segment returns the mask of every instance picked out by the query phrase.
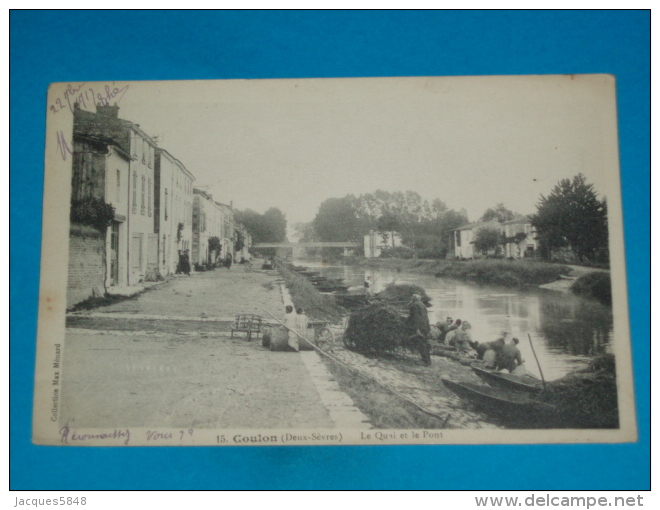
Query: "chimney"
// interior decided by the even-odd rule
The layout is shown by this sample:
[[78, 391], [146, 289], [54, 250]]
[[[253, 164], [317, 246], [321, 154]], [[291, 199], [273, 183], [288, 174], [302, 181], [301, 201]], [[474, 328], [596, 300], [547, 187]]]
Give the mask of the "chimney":
[[109, 117], [118, 118], [118, 114], [119, 108], [116, 102], [112, 105], [99, 103], [96, 106], [96, 110], [97, 114], [103, 115]]
[[230, 209], [234, 210], [233, 209], [233, 201], [230, 201]]

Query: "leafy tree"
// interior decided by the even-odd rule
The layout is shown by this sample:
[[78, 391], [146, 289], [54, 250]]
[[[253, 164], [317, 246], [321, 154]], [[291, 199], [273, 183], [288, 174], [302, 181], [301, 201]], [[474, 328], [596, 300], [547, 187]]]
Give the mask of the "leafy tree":
[[486, 222], [491, 221], [497, 221], [501, 223], [514, 219], [521, 216], [505, 208], [503, 203], [499, 203], [494, 207], [488, 208], [484, 213], [480, 219], [480, 221]]
[[312, 222], [299, 222], [293, 225], [294, 232], [293, 237], [299, 242], [313, 242], [319, 240], [317, 235], [314, 229]]
[[219, 253], [221, 249], [221, 244], [220, 240], [217, 236], [213, 236], [208, 239], [208, 245], [209, 251], [215, 251]]
[[267, 242], [282, 242], [286, 241], [286, 219], [283, 213], [277, 208], [270, 208], [262, 215], [250, 209], [243, 211], [236, 210], [234, 214], [235, 220], [239, 223], [243, 224], [250, 234], [254, 243]]
[[353, 196], [349, 195], [343, 198], [330, 198], [321, 203], [319, 210], [313, 222], [314, 231], [322, 241], [330, 242], [353, 241], [359, 241], [363, 234], [363, 229], [358, 218], [356, 201]]
[[488, 227], [479, 229], [475, 235], [474, 246], [475, 249], [485, 255], [492, 250], [497, 252], [502, 242], [502, 235], [500, 229]]
[[382, 232], [398, 231], [400, 228], [400, 222], [397, 216], [390, 212], [385, 212], [377, 221], [377, 229]]
[[395, 231], [400, 233], [404, 243], [412, 247], [424, 257], [444, 257], [450, 247], [450, 230], [468, 222], [466, 212], [450, 210], [442, 200], [436, 198], [430, 202], [422, 198], [418, 193], [413, 191], [399, 192], [389, 192], [381, 190], [361, 195], [357, 197], [350, 195], [340, 198], [329, 199], [322, 203], [315, 219], [312, 223], [313, 230], [321, 241], [361, 241], [362, 236], [372, 230], [384, 232]]
[[284, 214], [279, 208], [270, 208], [263, 214], [263, 219], [266, 231], [266, 237], [265, 242], [283, 242], [287, 240], [286, 233], [287, 222]]
[[110, 204], [105, 202], [103, 199], [94, 197], [88, 197], [81, 199], [72, 199], [70, 211], [70, 222], [73, 223], [91, 226], [104, 233], [111, 224], [115, 216], [115, 208]]
[[570, 246], [580, 260], [609, 260], [607, 204], [605, 199], [599, 200], [592, 184], [588, 184], [584, 175], [579, 174], [572, 179], [563, 179], [556, 185], [547, 197], [541, 195], [537, 208], [537, 213], [533, 216], [532, 223], [536, 228], [544, 258], [551, 258], [554, 249]]

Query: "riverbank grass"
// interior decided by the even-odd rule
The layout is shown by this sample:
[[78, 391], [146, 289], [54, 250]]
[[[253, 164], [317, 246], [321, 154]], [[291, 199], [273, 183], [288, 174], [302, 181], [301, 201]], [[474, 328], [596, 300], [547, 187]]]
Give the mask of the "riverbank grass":
[[286, 286], [296, 307], [302, 307], [308, 317], [315, 319], [328, 321], [335, 324], [341, 322], [343, 316], [347, 312], [336, 303], [334, 297], [321, 294], [306, 278], [287, 268], [284, 264], [280, 263], [278, 266], [278, 270], [284, 280]]
[[484, 259], [484, 260], [463, 261], [447, 262], [434, 276], [465, 280], [482, 285], [496, 285], [508, 287], [521, 287], [529, 285], [538, 285], [545, 284], [558, 280], [560, 276], [569, 274], [571, 270], [568, 266], [525, 260], [499, 260]]

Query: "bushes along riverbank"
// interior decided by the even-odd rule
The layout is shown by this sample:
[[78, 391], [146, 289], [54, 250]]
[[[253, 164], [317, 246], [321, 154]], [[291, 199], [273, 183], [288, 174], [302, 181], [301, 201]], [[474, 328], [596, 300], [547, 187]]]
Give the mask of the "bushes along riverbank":
[[571, 287], [571, 291], [578, 296], [596, 299], [603, 304], [607, 306], [611, 306], [612, 300], [611, 278], [609, 273], [603, 272], [593, 272], [582, 276], [575, 281]]
[[454, 262], [450, 263], [435, 274], [435, 276], [465, 280], [480, 284], [495, 285], [510, 287], [521, 287], [527, 285], [539, 285], [552, 282], [569, 273], [571, 270], [568, 266], [532, 261], [521, 260], [517, 261], [501, 260], [490, 260], [486, 259], [463, 262]]
[[361, 266], [378, 268], [464, 280], [484, 285], [497, 285], [509, 287], [522, 287], [528, 285], [538, 285], [545, 284], [558, 280], [561, 275], [567, 275], [571, 273], [571, 267], [564, 265], [528, 260], [502, 260], [486, 259], [466, 261], [391, 259], [355, 259], [348, 260], [347, 263]]

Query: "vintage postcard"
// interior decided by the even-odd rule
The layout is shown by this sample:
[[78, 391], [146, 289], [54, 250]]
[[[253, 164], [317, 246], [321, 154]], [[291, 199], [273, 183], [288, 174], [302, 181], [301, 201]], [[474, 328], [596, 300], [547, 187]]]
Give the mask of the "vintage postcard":
[[33, 443], [71, 446], [475, 444], [518, 443], [630, 442], [637, 439], [626, 288], [614, 77], [607, 75], [54, 83], [48, 89], [42, 258], [33, 431]]

